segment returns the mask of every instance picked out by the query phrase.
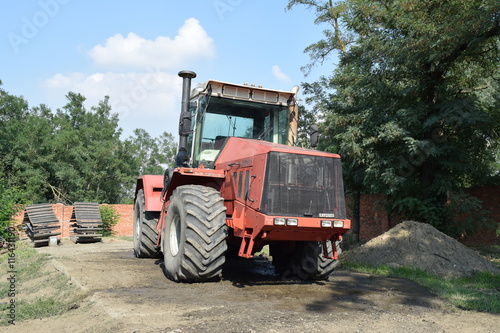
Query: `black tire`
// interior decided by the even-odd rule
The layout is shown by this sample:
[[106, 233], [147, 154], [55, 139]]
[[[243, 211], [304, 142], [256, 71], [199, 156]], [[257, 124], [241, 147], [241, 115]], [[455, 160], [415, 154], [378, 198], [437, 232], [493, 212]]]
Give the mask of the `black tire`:
[[[272, 257], [276, 272], [280, 275], [283, 280], [297, 279], [306, 281], [309, 280], [325, 280], [330, 276], [338, 265], [338, 260], [329, 259], [324, 257], [322, 243], [313, 241], [304, 241], [302, 242], [276, 242], [270, 244], [270, 253]], [[327, 242], [327, 248], [330, 254], [332, 251], [331, 242]], [[340, 255], [341, 249], [337, 241], [336, 248]]]
[[158, 237], [157, 227], [159, 216], [159, 212], [151, 212], [143, 210], [145, 207], [144, 202], [145, 202], [143, 189], [138, 191], [134, 207], [133, 218], [134, 224], [133, 237], [134, 253], [137, 258], [156, 258], [160, 256], [160, 246], [155, 246]]
[[227, 231], [224, 201], [219, 192], [212, 188], [198, 185], [187, 185], [176, 188], [171, 197], [166, 216], [166, 222], [162, 234], [162, 240], [164, 259], [165, 273], [168, 278], [176, 282], [199, 282], [216, 280], [220, 277], [225, 259]]

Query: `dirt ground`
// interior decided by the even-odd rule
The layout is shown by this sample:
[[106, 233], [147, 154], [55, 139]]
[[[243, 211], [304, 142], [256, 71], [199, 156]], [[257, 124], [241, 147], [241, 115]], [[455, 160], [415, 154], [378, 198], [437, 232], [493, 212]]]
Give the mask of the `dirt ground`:
[[6, 328], [1, 328], [3, 332], [242, 332], [473, 332], [498, 332], [500, 325], [500, 317], [496, 315], [454, 310], [421, 287], [407, 280], [381, 277], [338, 270], [328, 281], [310, 283], [281, 281], [267, 260], [230, 260], [224, 269], [224, 276], [221, 282], [197, 284], [182, 284], [171, 282], [162, 273], [162, 261], [157, 259], [138, 259], [133, 256], [132, 241], [111, 239], [98, 244], [74, 244], [66, 239], [59, 247], [47, 247], [37, 250], [51, 255], [54, 268], [70, 276], [76, 292], [83, 291], [88, 295], [78, 308], [56, 317], [20, 322]]

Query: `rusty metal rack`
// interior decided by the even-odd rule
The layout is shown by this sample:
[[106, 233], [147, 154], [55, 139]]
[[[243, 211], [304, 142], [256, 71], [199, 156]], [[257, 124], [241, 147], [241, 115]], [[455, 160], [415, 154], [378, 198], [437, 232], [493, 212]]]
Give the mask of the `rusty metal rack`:
[[26, 206], [23, 222], [26, 228], [26, 233], [33, 243], [35, 247], [45, 246], [49, 245], [49, 238], [52, 236], [56, 236], [61, 234], [59, 221], [54, 212], [51, 204], [37, 204]]
[[102, 221], [98, 203], [86, 202], [75, 202], [74, 205], [70, 221], [70, 227], [73, 228], [71, 238], [74, 241], [78, 243], [83, 243], [100, 242], [102, 239]]

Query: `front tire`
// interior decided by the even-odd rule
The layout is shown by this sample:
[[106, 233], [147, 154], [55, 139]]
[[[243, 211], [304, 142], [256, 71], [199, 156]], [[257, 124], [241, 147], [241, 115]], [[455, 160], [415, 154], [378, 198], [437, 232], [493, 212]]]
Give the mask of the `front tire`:
[[160, 248], [155, 245], [158, 237], [157, 228], [159, 213], [145, 211], [144, 206], [145, 201], [143, 189], [138, 191], [134, 207], [133, 218], [134, 223], [133, 234], [134, 253], [137, 258], [155, 258], [159, 256], [160, 252]]
[[166, 216], [166, 221], [162, 234], [165, 273], [168, 278], [176, 282], [198, 282], [215, 280], [220, 276], [225, 259], [227, 230], [224, 201], [219, 192], [212, 188], [198, 185], [187, 185], [176, 188], [171, 197]]

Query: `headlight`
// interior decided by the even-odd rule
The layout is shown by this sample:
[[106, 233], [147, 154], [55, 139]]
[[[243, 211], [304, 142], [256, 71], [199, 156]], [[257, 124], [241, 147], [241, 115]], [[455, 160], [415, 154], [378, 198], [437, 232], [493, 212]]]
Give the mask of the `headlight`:
[[344, 226], [344, 221], [340, 220], [337, 220], [333, 221], [333, 226], [336, 228], [343, 228]]
[[331, 227], [332, 225], [332, 221], [328, 220], [321, 220], [321, 227]]
[[298, 219], [294, 218], [289, 218], [286, 220], [286, 224], [289, 226], [297, 226], [298, 224]]
[[281, 225], [279, 226], [285, 225], [285, 219], [283, 218], [274, 218], [274, 225]]

